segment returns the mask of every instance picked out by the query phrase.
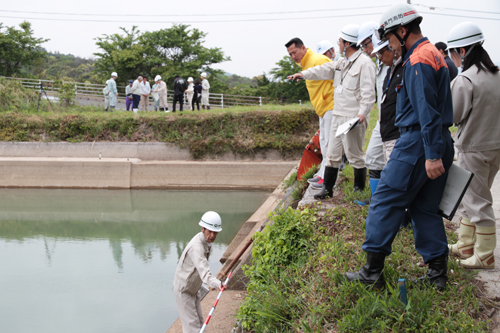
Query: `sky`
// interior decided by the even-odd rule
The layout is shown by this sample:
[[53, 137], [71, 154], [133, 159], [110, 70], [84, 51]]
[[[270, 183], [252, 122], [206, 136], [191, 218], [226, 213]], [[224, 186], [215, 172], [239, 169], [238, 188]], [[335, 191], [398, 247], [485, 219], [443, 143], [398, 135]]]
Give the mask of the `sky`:
[[[406, 0], [355, 1], [253, 0], [249, 1], [231, 0], [148, 1], [110, 0], [103, 1], [95, 0], [78, 1], [58, 0], [20, 0], [4, 2], [0, 8], [0, 21], [5, 26], [17, 26], [24, 20], [31, 21], [35, 36], [51, 40], [42, 45], [49, 51], [89, 58], [99, 51], [95, 43], [95, 37], [121, 32], [120, 27], [129, 29], [136, 24], [141, 31], [154, 31], [170, 27], [175, 23], [184, 23], [207, 33], [205, 47], [220, 47], [232, 60], [213, 66], [229, 73], [250, 77], [268, 73], [282, 57], [287, 55], [284, 44], [293, 37], [298, 37], [315, 52], [318, 41], [329, 39], [336, 45], [341, 28], [350, 23], [361, 24], [368, 21], [379, 22], [382, 13], [392, 4]], [[467, 21], [477, 23], [482, 29], [486, 39], [484, 46], [495, 63], [500, 64], [500, 43], [492, 41], [500, 30], [500, 0], [410, 0], [424, 18], [421, 26], [423, 33], [432, 42], [446, 41], [449, 31], [457, 24]]]

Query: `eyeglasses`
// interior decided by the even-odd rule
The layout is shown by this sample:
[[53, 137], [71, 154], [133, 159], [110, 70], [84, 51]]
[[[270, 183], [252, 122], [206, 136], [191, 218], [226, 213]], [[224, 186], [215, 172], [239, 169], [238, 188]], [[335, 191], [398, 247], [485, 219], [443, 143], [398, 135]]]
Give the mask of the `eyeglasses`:
[[385, 47], [380, 50], [376, 52], [376, 54], [378, 57], [382, 57], [386, 50], [387, 51], [388, 51], [388, 47], [387, 46]]
[[366, 44], [361, 44], [362, 48], [365, 49], [371, 42], [372, 44], [372, 40], [370, 40], [365, 43]]

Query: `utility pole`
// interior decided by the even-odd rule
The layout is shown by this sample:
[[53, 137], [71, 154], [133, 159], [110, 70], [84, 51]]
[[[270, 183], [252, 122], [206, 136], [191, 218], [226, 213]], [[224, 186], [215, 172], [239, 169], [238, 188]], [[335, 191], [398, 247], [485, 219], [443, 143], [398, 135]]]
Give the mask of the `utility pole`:
[[407, 0], [407, 3], [410, 4], [411, 4], [411, 0]]

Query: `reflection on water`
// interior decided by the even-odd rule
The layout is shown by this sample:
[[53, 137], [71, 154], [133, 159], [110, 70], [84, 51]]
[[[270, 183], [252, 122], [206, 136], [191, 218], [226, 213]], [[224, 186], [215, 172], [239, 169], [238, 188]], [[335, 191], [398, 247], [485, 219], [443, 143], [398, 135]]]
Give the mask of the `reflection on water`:
[[0, 322], [0, 332], [26, 332], [34, 330], [42, 332], [164, 332], [178, 316], [172, 294], [172, 284], [176, 263], [187, 243], [200, 229], [197, 223], [204, 212], [211, 209], [220, 213], [223, 223], [223, 231], [218, 235], [211, 260], [211, 269], [217, 271], [220, 267], [218, 260], [241, 226], [267, 197], [268, 193], [247, 191], [216, 191], [103, 190], [0, 189]]

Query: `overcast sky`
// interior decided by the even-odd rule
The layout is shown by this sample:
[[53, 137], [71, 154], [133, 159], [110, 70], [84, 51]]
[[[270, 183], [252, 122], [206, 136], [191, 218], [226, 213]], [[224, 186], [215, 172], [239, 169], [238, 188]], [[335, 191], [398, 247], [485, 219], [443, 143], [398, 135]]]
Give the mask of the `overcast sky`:
[[[68, 53], [88, 58], [98, 51], [94, 38], [103, 34], [120, 33], [119, 26], [129, 29], [136, 24], [141, 31], [153, 31], [172, 26], [173, 22], [188, 24], [207, 33], [205, 45], [209, 47], [220, 47], [232, 60], [215, 66], [230, 73], [251, 77], [267, 72], [286, 54], [285, 43], [293, 37], [300, 37], [306, 45], [315, 51], [316, 45], [320, 40], [329, 39], [336, 45], [339, 31], [344, 25], [352, 23], [361, 24], [367, 21], [379, 21], [382, 12], [397, 0], [369, 1], [365, 0], [351, 1], [257, 0], [243, 1], [207, 0], [145, 1], [86, 0], [82, 1], [52, 0], [3, 1], [0, 11], [0, 21], [5, 26], [16, 26], [24, 20], [31, 22], [36, 36], [50, 39], [44, 46], [47, 50]], [[495, 63], [500, 64], [500, 44], [497, 40], [500, 29], [500, 0], [411, 0], [415, 7], [424, 17], [422, 31], [432, 42], [445, 41], [452, 27], [464, 21], [471, 21], [480, 25], [486, 38], [485, 47]], [[435, 10], [428, 9], [438, 5]]]

